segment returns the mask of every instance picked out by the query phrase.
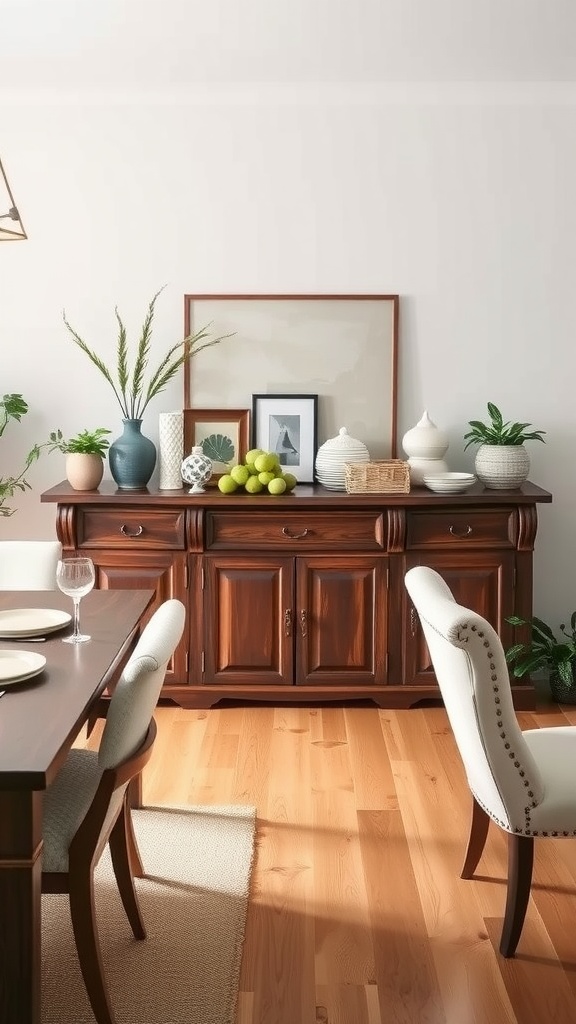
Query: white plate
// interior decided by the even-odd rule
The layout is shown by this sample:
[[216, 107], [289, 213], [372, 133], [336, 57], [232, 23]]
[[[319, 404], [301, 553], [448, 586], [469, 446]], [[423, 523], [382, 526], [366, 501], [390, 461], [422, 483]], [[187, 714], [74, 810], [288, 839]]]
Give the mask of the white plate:
[[46, 658], [34, 652], [22, 651], [0, 650], [0, 686], [2, 687], [27, 680], [42, 672], [46, 664]]
[[72, 617], [70, 613], [55, 609], [31, 608], [0, 610], [0, 638], [7, 639], [11, 637], [32, 637], [54, 632], [63, 628], [70, 623]]
[[441, 494], [455, 494], [462, 493], [469, 489], [476, 481], [474, 480], [457, 484], [447, 484], [440, 481], [435, 481], [431, 478], [429, 478], [424, 480], [426, 487], [436, 493]]

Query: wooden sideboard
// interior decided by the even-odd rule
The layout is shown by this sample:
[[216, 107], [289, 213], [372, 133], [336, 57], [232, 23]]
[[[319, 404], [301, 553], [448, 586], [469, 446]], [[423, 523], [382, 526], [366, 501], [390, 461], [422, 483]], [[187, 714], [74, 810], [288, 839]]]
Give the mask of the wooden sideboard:
[[[418, 487], [406, 495], [357, 495], [330, 491], [318, 486], [298, 486], [292, 495], [223, 495], [215, 488], [193, 497], [185, 491], [120, 491], [112, 481], [104, 481], [97, 492], [77, 492], [64, 482], [42, 493], [41, 501], [57, 503], [56, 531], [66, 554], [86, 554], [95, 561], [98, 588], [156, 589], [156, 603], [173, 596], [185, 601], [188, 615], [187, 628], [167, 674], [163, 694], [184, 707], [209, 707], [224, 698], [275, 702], [346, 701], [370, 698], [382, 707], [407, 707], [439, 694], [417, 616], [403, 584], [404, 573], [415, 564], [429, 564], [441, 573], [461, 603], [477, 610], [497, 628], [505, 647], [518, 640], [528, 640], [527, 627], [515, 629], [505, 621], [512, 613], [528, 619], [532, 613], [532, 558], [537, 529], [537, 504], [552, 501], [552, 495], [529, 482], [513, 492], [488, 490], [478, 483], [464, 495], [440, 496]], [[534, 705], [532, 684], [524, 679], [513, 682], [515, 705], [527, 709]]]

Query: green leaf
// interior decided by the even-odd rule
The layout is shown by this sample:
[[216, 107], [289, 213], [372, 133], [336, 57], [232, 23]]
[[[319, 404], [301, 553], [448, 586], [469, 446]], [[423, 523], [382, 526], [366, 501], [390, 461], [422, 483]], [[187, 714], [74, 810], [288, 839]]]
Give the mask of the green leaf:
[[493, 424], [495, 430], [499, 431], [502, 427], [503, 422], [502, 415], [497, 407], [492, 403], [488, 402], [487, 405], [488, 412]]
[[527, 428], [532, 425], [527, 422], [516, 422], [504, 421], [500, 410], [492, 402], [488, 402], [487, 407], [490, 420], [490, 425], [478, 420], [469, 420], [469, 425], [473, 429], [464, 434], [465, 445], [464, 450], [474, 443], [495, 446], [501, 446], [508, 445], [519, 446], [528, 440], [537, 440], [544, 441], [543, 435], [546, 431], [538, 430], [527, 432]]
[[234, 456], [235, 449], [232, 441], [228, 436], [218, 433], [207, 436], [202, 442], [202, 447], [205, 455], [209, 457], [211, 460], [223, 463], [228, 463]]

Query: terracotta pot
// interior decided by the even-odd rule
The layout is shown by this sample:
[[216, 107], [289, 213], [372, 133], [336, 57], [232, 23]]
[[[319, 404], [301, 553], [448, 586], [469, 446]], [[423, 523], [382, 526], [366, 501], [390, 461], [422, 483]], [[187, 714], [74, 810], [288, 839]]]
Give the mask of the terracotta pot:
[[96, 454], [70, 453], [66, 457], [66, 476], [71, 486], [76, 490], [93, 490], [97, 489], [102, 479], [104, 470], [104, 463], [102, 457]]

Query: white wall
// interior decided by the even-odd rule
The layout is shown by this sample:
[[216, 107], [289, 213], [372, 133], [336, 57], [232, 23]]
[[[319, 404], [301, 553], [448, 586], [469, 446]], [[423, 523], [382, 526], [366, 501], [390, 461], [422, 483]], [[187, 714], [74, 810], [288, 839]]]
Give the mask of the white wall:
[[[184, 292], [398, 292], [401, 296], [399, 435], [415, 423], [425, 407], [452, 438], [447, 458], [452, 469], [472, 467], [473, 451], [463, 452], [462, 436], [469, 418], [483, 418], [488, 399], [499, 405], [508, 418], [527, 420], [547, 431], [547, 445], [531, 444], [532, 479], [554, 493], [553, 506], [540, 506], [535, 579], [535, 610], [554, 621], [564, 621], [576, 605], [573, 509], [576, 501], [574, 307], [576, 212], [576, 103], [570, 87], [501, 86], [389, 87], [311, 85], [223, 87], [176, 96], [77, 98], [72, 90], [58, 100], [16, 96], [2, 105], [2, 159], [29, 235], [28, 242], [0, 246], [0, 285], [2, 298], [1, 391], [23, 392], [31, 408], [22, 424], [9, 427], [0, 450], [0, 475], [13, 471], [26, 450], [58, 426], [68, 435], [101, 425], [120, 433], [120, 411], [108, 386], [71, 340], [62, 323], [62, 309], [88, 342], [114, 364], [116, 339], [115, 304], [136, 338], [149, 300], [159, 285], [169, 284], [158, 303], [154, 351], [159, 355], [182, 335]], [[40, 491], [63, 478], [63, 456], [55, 453], [42, 459], [28, 474], [34, 490], [17, 501], [18, 513], [1, 524], [4, 536], [52, 535], [55, 506], [39, 504]], [[159, 411], [181, 407], [181, 380], [149, 406], [144, 431], [155, 439]]]

